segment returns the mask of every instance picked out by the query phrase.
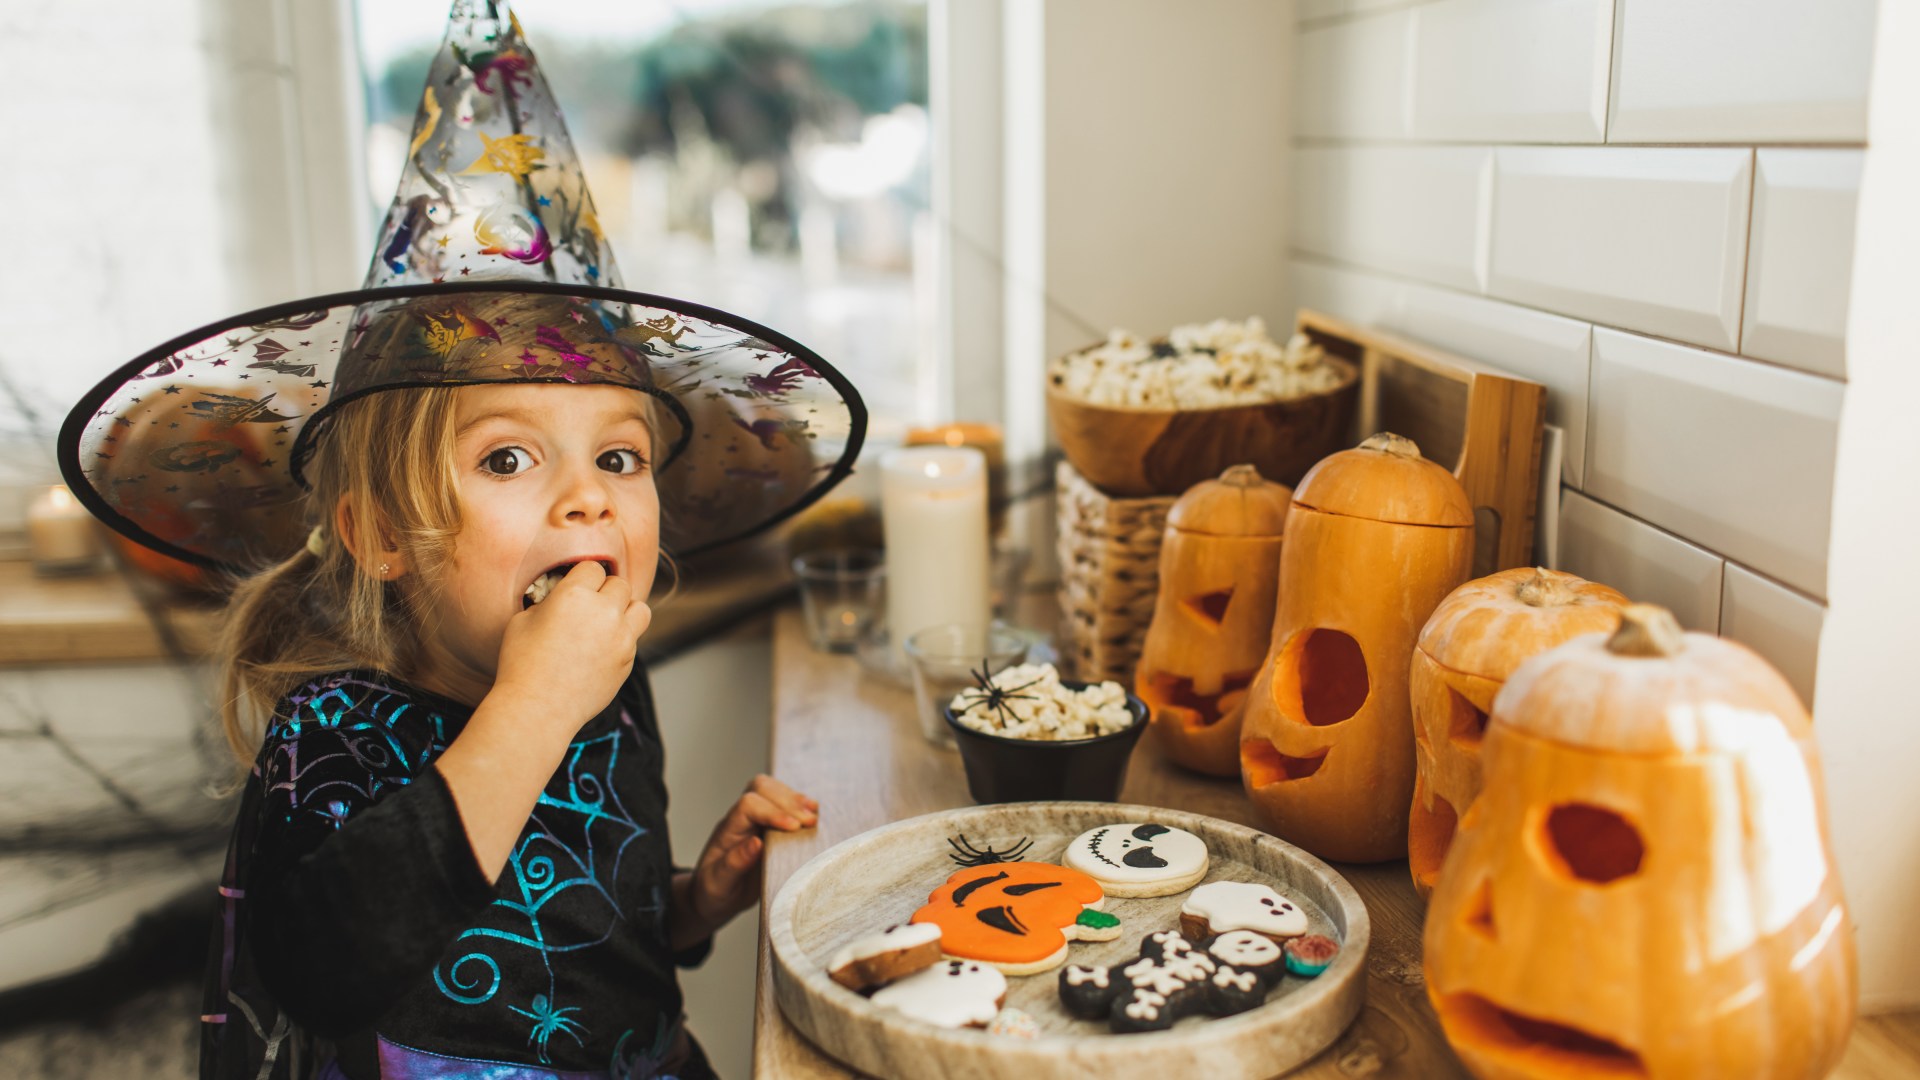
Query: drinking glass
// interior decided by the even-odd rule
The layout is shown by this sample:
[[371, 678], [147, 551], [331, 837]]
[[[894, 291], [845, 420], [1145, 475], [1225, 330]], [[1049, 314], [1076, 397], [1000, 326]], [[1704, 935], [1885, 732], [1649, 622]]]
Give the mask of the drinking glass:
[[884, 560], [881, 552], [869, 549], [835, 549], [812, 552], [795, 557], [792, 564], [799, 586], [809, 638], [815, 650], [850, 654], [868, 633], [883, 608]]
[[977, 685], [974, 671], [990, 677], [1025, 660], [1029, 641], [998, 622], [990, 627], [962, 624], [945, 624], [927, 628], [908, 636], [902, 646], [912, 666], [919, 722], [924, 736], [932, 743], [951, 748], [955, 745], [942, 710], [960, 690]]

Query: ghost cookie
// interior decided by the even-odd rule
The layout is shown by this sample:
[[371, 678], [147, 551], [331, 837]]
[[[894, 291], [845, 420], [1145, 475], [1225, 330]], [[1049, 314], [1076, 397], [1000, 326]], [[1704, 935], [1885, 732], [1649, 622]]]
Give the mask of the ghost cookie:
[[1102, 826], [1083, 833], [1069, 844], [1062, 861], [1065, 865], [1095, 878], [1108, 895], [1123, 897], [1146, 897], [1168, 895], [1188, 889], [1204, 878], [1210, 862], [1206, 843], [1190, 832], [1153, 823], [1128, 823]]
[[1069, 940], [1109, 940], [1119, 935], [1119, 919], [1098, 910], [1106, 895], [1097, 881], [1074, 869], [1046, 863], [1013, 862], [982, 865], [956, 871], [912, 917], [912, 923], [937, 925], [941, 930], [941, 949], [948, 957], [989, 963], [1008, 975], [1029, 975], [1052, 969], [1066, 959]]
[[989, 964], [949, 959], [881, 988], [870, 999], [874, 1004], [939, 1027], [986, 1027], [994, 1020], [1007, 993], [1006, 977]]
[[1233, 930], [1249, 930], [1277, 940], [1300, 936], [1309, 930], [1307, 914], [1289, 899], [1264, 884], [1219, 881], [1200, 886], [1184, 902], [1181, 909], [1181, 928], [1190, 938], [1201, 939]]
[[928, 967], [941, 959], [941, 929], [936, 925], [907, 923], [891, 926], [882, 931], [855, 940], [835, 953], [828, 966], [829, 975], [837, 983], [857, 992], [880, 986]]

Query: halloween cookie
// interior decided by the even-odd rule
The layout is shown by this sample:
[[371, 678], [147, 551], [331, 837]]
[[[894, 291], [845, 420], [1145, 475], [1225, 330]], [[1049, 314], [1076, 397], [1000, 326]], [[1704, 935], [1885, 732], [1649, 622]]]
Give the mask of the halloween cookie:
[[1103, 826], [1085, 832], [1069, 844], [1062, 861], [1067, 866], [1095, 878], [1109, 896], [1142, 897], [1168, 895], [1188, 889], [1204, 878], [1210, 863], [1206, 843], [1190, 832], [1153, 823], [1128, 823]]
[[881, 988], [870, 999], [875, 1005], [896, 1010], [904, 1015], [941, 1027], [985, 1027], [994, 1020], [1007, 993], [1006, 976], [989, 964], [949, 959]]
[[1232, 930], [1218, 935], [1206, 944], [1206, 952], [1218, 963], [1230, 965], [1240, 970], [1259, 974], [1264, 981], [1270, 984], [1278, 981], [1284, 966], [1282, 947], [1269, 937], [1250, 930]]
[[1324, 972], [1338, 954], [1339, 945], [1323, 935], [1307, 935], [1287, 941], [1284, 947], [1286, 971], [1305, 977], [1314, 977]]
[[1063, 969], [1058, 981], [1062, 1008], [1081, 1019], [1105, 1019], [1116, 1033], [1162, 1030], [1171, 1026], [1182, 1016], [1194, 1014], [1226, 1016], [1260, 1005], [1281, 974], [1279, 947], [1256, 934], [1265, 950], [1238, 941], [1222, 950], [1255, 961], [1256, 966], [1242, 968], [1216, 958], [1211, 949], [1196, 949], [1182, 934], [1170, 931], [1149, 935], [1142, 941], [1141, 956], [1128, 964], [1105, 967], [1072, 964]]
[[912, 923], [937, 925], [941, 930], [941, 949], [948, 957], [985, 962], [1010, 975], [1032, 974], [1051, 969], [1065, 960], [1070, 940], [1108, 940], [1119, 935], [1118, 919], [1096, 910], [1104, 901], [1104, 892], [1095, 880], [1077, 871], [1054, 864], [1015, 862], [970, 867], [955, 872], [930, 896], [929, 901], [912, 916]]
[[829, 975], [835, 982], [852, 990], [862, 991], [883, 985], [928, 967], [941, 959], [941, 929], [937, 925], [908, 923], [895, 925], [853, 941], [835, 953], [828, 966]]
[[1202, 939], [1233, 930], [1250, 930], [1278, 940], [1304, 935], [1310, 927], [1306, 913], [1290, 900], [1264, 884], [1219, 881], [1200, 886], [1187, 898], [1181, 909], [1181, 930], [1191, 938]]

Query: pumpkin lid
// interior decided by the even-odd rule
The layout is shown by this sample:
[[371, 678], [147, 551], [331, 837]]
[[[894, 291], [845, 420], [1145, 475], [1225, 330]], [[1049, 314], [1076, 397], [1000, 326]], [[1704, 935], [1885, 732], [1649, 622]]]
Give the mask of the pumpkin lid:
[[1706, 633], [1682, 632], [1670, 613], [1654, 605], [1631, 604], [1621, 610], [1618, 630], [1581, 636], [1519, 665], [1493, 702], [1492, 723], [1566, 745], [1600, 751], [1649, 756], [1679, 754], [1746, 754], [1770, 736], [1768, 725], [1781, 725], [1794, 740], [1811, 739], [1811, 720], [1796, 693], [1777, 670], [1747, 647]]
[[1419, 648], [1442, 668], [1503, 682], [1519, 663], [1581, 634], [1612, 631], [1618, 625], [1618, 611], [1628, 599], [1612, 588], [1570, 574], [1543, 568], [1521, 567], [1478, 578], [1458, 587], [1438, 605], [1420, 633]]
[[1167, 526], [1191, 534], [1233, 537], [1278, 537], [1284, 534], [1284, 523], [1294, 492], [1287, 486], [1264, 479], [1252, 464], [1230, 466], [1216, 479], [1203, 481], [1189, 488], [1168, 511]]
[[1447, 469], [1422, 457], [1414, 441], [1383, 431], [1368, 438], [1356, 448], [1335, 453], [1321, 460], [1304, 476], [1295, 493], [1294, 503], [1317, 511], [1391, 523], [1445, 527], [1469, 527], [1474, 523], [1473, 505], [1458, 481]]

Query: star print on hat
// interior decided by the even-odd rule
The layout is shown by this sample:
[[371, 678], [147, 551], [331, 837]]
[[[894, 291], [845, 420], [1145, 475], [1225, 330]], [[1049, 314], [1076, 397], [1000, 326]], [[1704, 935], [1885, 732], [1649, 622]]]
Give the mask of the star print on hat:
[[405, 167], [361, 289], [251, 311], [172, 339], [125, 364], [81, 399], [62, 426], [58, 452], [67, 484], [96, 517], [153, 550], [204, 566], [244, 572], [292, 555], [305, 540], [303, 467], [324, 443], [333, 411], [362, 396], [396, 388], [522, 382], [623, 385], [658, 398], [663, 545], [677, 554], [693, 554], [760, 531], [809, 505], [850, 473], [865, 434], [866, 412], [856, 389], [823, 358], [774, 330], [704, 305], [624, 290], [558, 105], [506, 0], [457, 0], [422, 94]]

